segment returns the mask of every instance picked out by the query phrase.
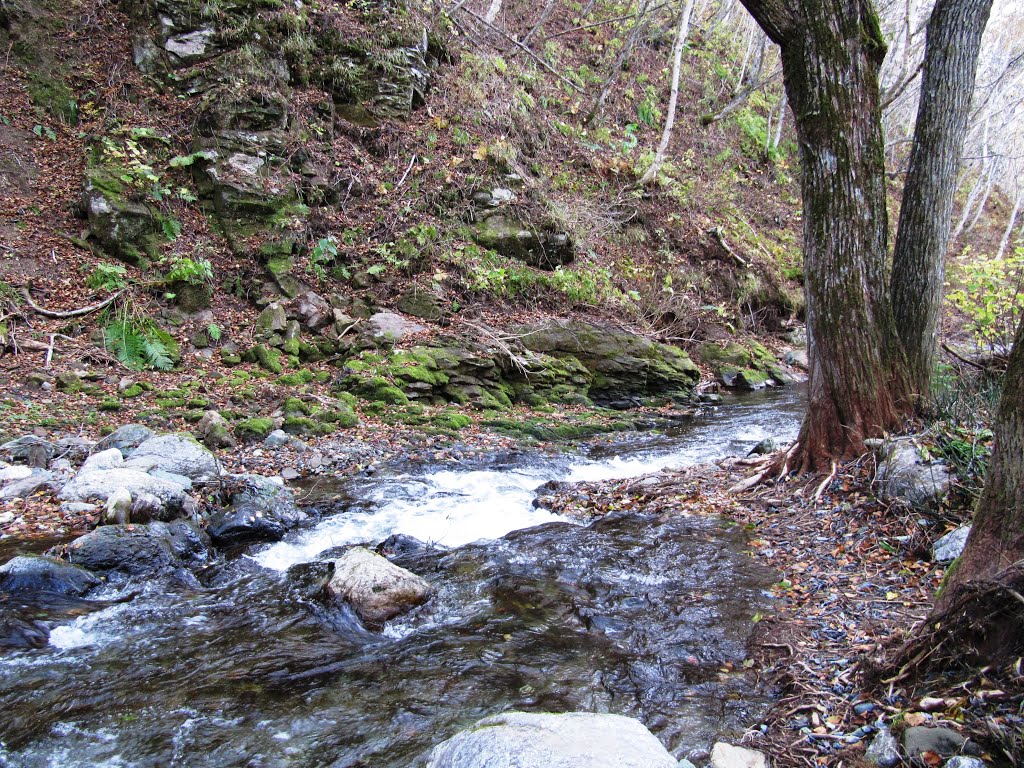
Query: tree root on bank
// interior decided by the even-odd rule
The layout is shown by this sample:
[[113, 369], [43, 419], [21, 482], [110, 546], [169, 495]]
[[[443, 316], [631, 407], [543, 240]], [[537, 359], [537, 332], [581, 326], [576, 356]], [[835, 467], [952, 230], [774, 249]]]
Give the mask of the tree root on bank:
[[76, 309], [64, 311], [49, 310], [36, 304], [30, 293], [30, 283], [21, 288], [21, 294], [30, 308], [36, 313], [45, 317], [56, 319], [67, 319], [87, 315], [102, 309], [111, 304], [124, 293], [126, 289], [121, 289], [102, 301]]
[[[933, 615], [915, 629], [912, 637], [880, 659], [861, 662], [862, 671], [868, 684], [892, 686], [913, 683], [958, 669], [977, 668], [1019, 667], [1024, 651], [1024, 561], [1019, 561], [990, 580], [971, 582], [958, 586], [952, 600], [945, 609]], [[1024, 678], [1018, 668], [1019, 683], [1024, 687]]]

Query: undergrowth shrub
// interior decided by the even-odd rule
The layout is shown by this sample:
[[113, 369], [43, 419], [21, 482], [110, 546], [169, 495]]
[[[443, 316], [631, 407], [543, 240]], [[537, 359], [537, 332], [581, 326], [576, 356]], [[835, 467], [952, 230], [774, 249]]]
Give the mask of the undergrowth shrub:
[[1012, 343], [1017, 326], [1021, 318], [1024, 295], [1024, 246], [1018, 245], [1010, 255], [1000, 258], [981, 255], [973, 257], [953, 270], [952, 281], [959, 286], [947, 294], [948, 300], [968, 319], [965, 328], [972, 336], [978, 347], [998, 351], [1008, 350]]
[[178, 345], [169, 334], [158, 327], [151, 319], [136, 317], [123, 311], [108, 319], [103, 329], [104, 345], [128, 368], [136, 371], [150, 368], [161, 371], [168, 371], [173, 368], [179, 355]]

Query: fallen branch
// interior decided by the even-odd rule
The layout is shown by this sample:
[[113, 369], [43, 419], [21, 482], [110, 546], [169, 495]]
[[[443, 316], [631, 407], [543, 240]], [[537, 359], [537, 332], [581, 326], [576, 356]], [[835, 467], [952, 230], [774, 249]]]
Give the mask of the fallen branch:
[[726, 241], [721, 227], [716, 227], [708, 231], [711, 234], [723, 249], [739, 263], [742, 267], [748, 267], [749, 263], [735, 252]]
[[57, 319], [65, 319], [87, 315], [102, 309], [111, 304], [124, 293], [126, 289], [121, 289], [102, 301], [94, 304], [72, 310], [62, 311], [50, 310], [36, 304], [30, 293], [30, 286], [22, 286], [21, 293], [29, 307], [36, 313], [45, 317]]

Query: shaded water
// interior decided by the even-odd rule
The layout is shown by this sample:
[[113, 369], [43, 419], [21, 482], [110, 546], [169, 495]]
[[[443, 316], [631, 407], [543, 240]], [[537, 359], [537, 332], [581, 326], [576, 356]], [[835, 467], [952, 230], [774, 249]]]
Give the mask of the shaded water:
[[[792, 437], [800, 406], [794, 392], [776, 392], [729, 406], [665, 437], [633, 436], [579, 455], [500, 467], [427, 467], [344, 489], [353, 498], [313, 529], [198, 573], [201, 586], [173, 583], [135, 585], [143, 594], [106, 608], [93, 600], [23, 606], [53, 628], [46, 648], [9, 652], [0, 663], [0, 764], [23, 766], [403, 766], [420, 765], [431, 746], [481, 717], [511, 708], [540, 711], [607, 711], [639, 717], [677, 754], [756, 719], [762, 694], [749, 689], [741, 675], [720, 675], [722, 663], [742, 661], [753, 614], [768, 605], [764, 590], [773, 577], [744, 555], [745, 535], [716, 520], [612, 515], [584, 528], [532, 508], [533, 489], [549, 479], [621, 477], [739, 452], [766, 436]], [[345, 609], [324, 604], [319, 590], [330, 569], [323, 550], [357, 541], [375, 544], [396, 531], [447, 544], [394, 556], [395, 561], [430, 580], [439, 591], [427, 605], [372, 635]]]

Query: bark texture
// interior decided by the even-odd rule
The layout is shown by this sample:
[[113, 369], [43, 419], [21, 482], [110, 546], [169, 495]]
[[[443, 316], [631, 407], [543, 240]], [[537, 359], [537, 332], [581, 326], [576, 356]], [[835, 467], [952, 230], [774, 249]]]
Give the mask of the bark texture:
[[944, 287], [945, 254], [949, 240], [954, 199], [973, 92], [982, 37], [994, 0], [937, 0], [928, 25], [921, 96], [894, 253], [891, 285], [893, 308], [913, 390], [922, 398], [928, 396], [933, 367]]
[[781, 46], [786, 93], [794, 116], [801, 157], [805, 264], [810, 373], [808, 410], [798, 443], [797, 468], [812, 471], [828, 466], [832, 459], [862, 453], [865, 439], [899, 426], [910, 405], [890, 301], [886, 268], [887, 220], [878, 72], [885, 54], [885, 44], [869, 0], [792, 1], [743, 0], [745, 6], [773, 41]]
[[987, 472], [985, 485], [975, 513], [972, 529], [963, 554], [948, 580], [937, 607], [937, 612], [952, 604], [962, 590], [972, 583], [990, 580], [1018, 564], [1024, 568], [1024, 321], [1017, 330], [1015, 343], [1009, 357], [998, 414], [994, 430], [994, 450]]

